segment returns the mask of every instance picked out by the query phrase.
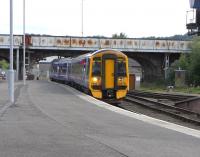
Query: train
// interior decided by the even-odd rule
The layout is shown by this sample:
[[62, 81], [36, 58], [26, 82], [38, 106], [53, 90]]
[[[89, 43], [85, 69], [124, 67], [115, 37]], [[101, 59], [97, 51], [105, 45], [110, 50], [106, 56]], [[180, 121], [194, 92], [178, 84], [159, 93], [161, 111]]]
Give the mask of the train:
[[125, 54], [120, 51], [115, 50], [111, 49], [100, 49], [102, 50], [97, 50], [93, 52], [81, 55], [77, 57], [71, 58], [54, 59], [51, 63], [49, 76], [51, 81], [61, 82], [67, 84], [68, 84], [81, 90], [88, 94], [89, 94], [98, 99], [109, 100], [122, 100], [126, 95], [129, 89], [129, 79], [128, 62], [128, 58]]

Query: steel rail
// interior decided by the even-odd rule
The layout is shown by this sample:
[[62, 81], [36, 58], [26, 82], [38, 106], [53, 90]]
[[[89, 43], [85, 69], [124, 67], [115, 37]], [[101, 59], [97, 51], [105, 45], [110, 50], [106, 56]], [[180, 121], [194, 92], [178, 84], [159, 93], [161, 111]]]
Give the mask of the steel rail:
[[185, 95], [175, 94], [159, 93], [146, 92], [140, 91], [131, 91], [133, 92], [129, 92], [129, 94], [133, 94], [139, 96], [145, 97], [158, 98], [171, 99], [169, 100], [179, 101], [181, 100], [196, 97], [194, 96]]
[[155, 111], [158, 111], [173, 117], [184, 121], [187, 122], [193, 123], [197, 125], [200, 125], [200, 114], [195, 112], [193, 112], [188, 110], [173, 106], [168, 105], [163, 103], [157, 102], [143, 98], [136, 96], [128, 94], [127, 93], [127, 98], [126, 96], [125, 101], [127, 101], [131, 103], [135, 103], [139, 105], [141, 105], [146, 108], [148, 108]]

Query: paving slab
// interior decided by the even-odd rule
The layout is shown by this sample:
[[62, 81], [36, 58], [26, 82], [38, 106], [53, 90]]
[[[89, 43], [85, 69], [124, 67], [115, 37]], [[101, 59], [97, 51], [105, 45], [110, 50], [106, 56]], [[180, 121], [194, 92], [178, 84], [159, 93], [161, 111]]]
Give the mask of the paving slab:
[[0, 80], [0, 110], [2, 106], [8, 102], [8, 85], [6, 81]]
[[[9, 97], [8, 86], [8, 82], [4, 80], [0, 80], [0, 110], [7, 104], [9, 103]], [[18, 81], [14, 83], [14, 92], [15, 90], [14, 94], [15, 96], [14, 95], [15, 99], [16, 99], [20, 93], [19, 94], [19, 90], [23, 85], [24, 84], [20, 81]]]

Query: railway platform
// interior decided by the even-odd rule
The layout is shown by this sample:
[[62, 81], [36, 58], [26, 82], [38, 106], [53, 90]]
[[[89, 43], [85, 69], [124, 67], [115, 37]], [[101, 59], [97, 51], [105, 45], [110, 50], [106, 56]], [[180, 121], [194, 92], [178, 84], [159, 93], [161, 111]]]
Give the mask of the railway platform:
[[5, 104], [8, 102], [8, 87], [6, 81], [0, 80], [0, 108]]
[[[0, 80], [0, 111], [7, 105], [9, 104], [8, 87], [8, 85], [7, 81], [3, 80]], [[20, 82], [15, 82], [15, 90], [16, 94], [15, 95], [15, 100], [19, 94], [19, 90], [18, 92], [19, 88], [23, 85], [23, 83], [19, 81]], [[1, 111], [0, 113], [1, 115]]]
[[[0, 157], [20, 157], [24, 156], [29, 157], [102, 157], [140, 157], [153, 157], [157, 156], [162, 157], [178, 157], [176, 156], [186, 157], [190, 156], [195, 157], [199, 157], [200, 151], [199, 147], [200, 143], [200, 131], [172, 124], [158, 120], [139, 114], [130, 112], [105, 103], [79, 92], [72, 88], [65, 85], [46, 81], [37, 80], [35, 81], [28, 81], [25, 86], [19, 83], [16, 89], [15, 104], [8, 108], [0, 118]], [[6, 102], [6, 84], [1, 82], [0, 85], [0, 97], [5, 97], [0, 99], [0, 103]]]

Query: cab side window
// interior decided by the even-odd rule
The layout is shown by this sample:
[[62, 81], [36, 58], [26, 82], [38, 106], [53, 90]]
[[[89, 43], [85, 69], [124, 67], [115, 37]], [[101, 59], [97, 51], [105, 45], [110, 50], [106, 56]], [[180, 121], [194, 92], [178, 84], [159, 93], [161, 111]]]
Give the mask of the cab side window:
[[126, 64], [125, 59], [121, 58], [118, 58], [117, 63], [117, 72], [118, 76], [126, 76]]

